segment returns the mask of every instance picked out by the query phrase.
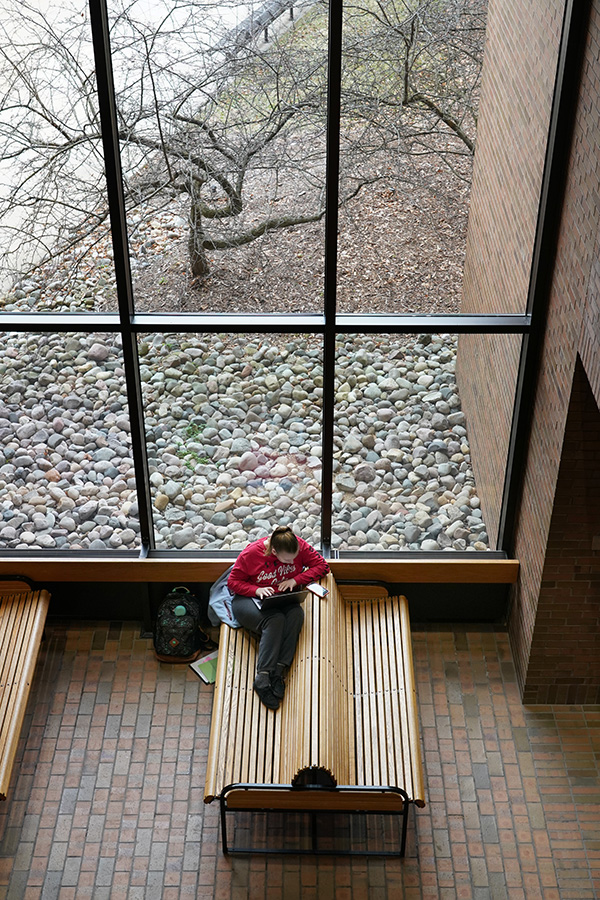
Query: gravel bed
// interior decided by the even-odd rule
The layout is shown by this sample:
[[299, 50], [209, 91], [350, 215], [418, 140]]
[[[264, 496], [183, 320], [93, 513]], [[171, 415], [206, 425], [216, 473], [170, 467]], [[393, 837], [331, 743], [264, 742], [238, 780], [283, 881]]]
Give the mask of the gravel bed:
[[[306, 336], [151, 336], [140, 342], [141, 374], [157, 547], [190, 550], [240, 549], [246, 542], [269, 533], [276, 524], [291, 524], [298, 534], [317, 546], [320, 540], [322, 364], [320, 341]], [[375, 550], [487, 550], [489, 543], [471, 468], [466, 426], [455, 381], [456, 339], [448, 335], [344, 337], [338, 339], [333, 511], [333, 548]], [[140, 535], [120, 339], [112, 335], [46, 335], [5, 335], [0, 353], [3, 398], [0, 413], [0, 546], [9, 549], [119, 549], [139, 547]]]

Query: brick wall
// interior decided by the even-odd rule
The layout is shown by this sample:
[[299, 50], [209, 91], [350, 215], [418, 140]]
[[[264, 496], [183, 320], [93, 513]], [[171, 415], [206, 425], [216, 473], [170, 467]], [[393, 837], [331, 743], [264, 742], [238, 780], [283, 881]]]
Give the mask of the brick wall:
[[545, 559], [523, 700], [527, 703], [600, 703], [600, 412], [582, 365], [578, 360], [575, 371]]
[[[564, 0], [489, 0], [485, 55], [465, 263], [462, 311], [466, 313], [521, 313], [525, 311], [557, 60]], [[482, 499], [482, 510], [490, 538], [497, 535], [520, 345], [520, 339], [512, 336], [494, 338], [474, 335], [460, 337], [457, 371], [463, 407], [466, 413], [475, 475]]]
[[[592, 695], [599, 676], [588, 667], [584, 675], [576, 665], [576, 646], [598, 648], [590, 636], [590, 609], [597, 600], [597, 582], [579, 578], [581, 570], [564, 572], [574, 586], [567, 607], [575, 631], [568, 633], [572, 651], [569, 665], [551, 682], [551, 664], [542, 672], [541, 660], [564, 641], [565, 584], [553, 589], [556, 546], [562, 540], [559, 508], [564, 502], [559, 472], [576, 363], [580, 357], [597, 408], [600, 396], [600, 134], [600, 0], [594, 0], [584, 64], [541, 362], [516, 537], [516, 554], [521, 563], [521, 576], [514, 593], [509, 627], [519, 682], [529, 702]], [[514, 178], [505, 181], [503, 190], [511, 196], [499, 203], [496, 168], [503, 152], [502, 137], [508, 111], [498, 89], [482, 91], [481, 128], [478, 140], [464, 288], [464, 311], [515, 311], [518, 296], [526, 296], [525, 263], [532, 246], [533, 187], [540, 184], [545, 137], [539, 134], [542, 122], [547, 121], [563, 3], [518, 4], [508, 0], [492, 0], [490, 42], [499, 41], [501, 46], [486, 55], [487, 82], [497, 83], [501, 77], [496, 68], [502, 63], [521, 75], [508, 78], [508, 91], [523, 91], [523, 102], [512, 107], [520, 121], [516, 132], [524, 136], [529, 111], [533, 122], [530, 142], [512, 144]], [[462, 341], [458, 372], [461, 395], [469, 424], [469, 435], [476, 478], [487, 490], [481, 501], [490, 532], [499, 509], [506, 436], [496, 429], [509, 421], [508, 408], [512, 401], [514, 357], [507, 338], [492, 339], [493, 369], [483, 355], [487, 344], [474, 337]], [[494, 426], [470, 382], [479, 383], [487, 377], [490, 405], [497, 404], [504, 412], [494, 414]], [[518, 33], [532, 35], [520, 43], [512, 37], [520, 17], [523, 24]], [[509, 298], [504, 309], [493, 303], [494, 297]], [[486, 261], [486, 249], [492, 242], [497, 251]], [[574, 565], [585, 567], [587, 549], [582, 547], [583, 556]], [[538, 41], [540, 33], [548, 38], [545, 50]], [[573, 450], [569, 437], [564, 452]], [[556, 517], [552, 518], [556, 493]], [[565, 684], [575, 687], [570, 695]]]
[[534, 241], [564, 5], [564, 0], [489, 0], [484, 63], [464, 274], [464, 312], [521, 313], [525, 311], [532, 250]]

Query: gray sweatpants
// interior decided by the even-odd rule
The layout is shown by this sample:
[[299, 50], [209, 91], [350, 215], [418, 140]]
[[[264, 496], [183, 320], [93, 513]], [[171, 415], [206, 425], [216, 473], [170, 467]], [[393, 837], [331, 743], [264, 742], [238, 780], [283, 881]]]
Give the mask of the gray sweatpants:
[[232, 601], [233, 614], [241, 625], [259, 637], [259, 643], [257, 663], [257, 672], [264, 671], [274, 673], [278, 663], [286, 667], [291, 665], [304, 619], [304, 612], [300, 604], [292, 604], [277, 609], [259, 610], [252, 598], [239, 595], [235, 595]]

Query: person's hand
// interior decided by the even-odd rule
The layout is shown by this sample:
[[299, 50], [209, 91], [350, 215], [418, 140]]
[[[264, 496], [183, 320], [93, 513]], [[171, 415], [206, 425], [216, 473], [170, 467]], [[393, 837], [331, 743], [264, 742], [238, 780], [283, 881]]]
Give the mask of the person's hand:
[[278, 585], [278, 592], [292, 591], [296, 586], [296, 582], [294, 578], [290, 578], [282, 582]]
[[274, 588], [270, 586], [258, 587], [256, 591], [256, 596], [261, 600], [266, 597], [272, 596], [275, 592]]

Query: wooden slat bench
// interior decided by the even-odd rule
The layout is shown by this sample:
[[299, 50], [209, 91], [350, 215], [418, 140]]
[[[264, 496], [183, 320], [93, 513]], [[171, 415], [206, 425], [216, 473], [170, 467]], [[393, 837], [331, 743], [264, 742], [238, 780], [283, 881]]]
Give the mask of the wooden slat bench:
[[0, 801], [6, 798], [33, 675], [48, 609], [50, 597], [46, 591], [33, 591], [25, 582], [0, 582]]
[[[276, 713], [263, 706], [251, 687], [255, 673], [256, 640], [242, 630], [231, 630], [224, 624], [221, 629], [204, 801], [220, 800], [223, 852], [251, 852], [253, 848], [228, 846], [227, 812], [245, 810], [266, 810], [320, 812], [392, 813], [402, 816], [399, 855], [404, 855], [409, 804], [424, 806], [424, 785], [419, 738], [408, 609], [405, 597], [353, 600], [344, 599], [331, 574], [323, 582], [331, 592], [324, 601], [310, 595], [305, 604], [305, 622], [281, 707]], [[306, 852], [321, 852], [314, 844]]]

